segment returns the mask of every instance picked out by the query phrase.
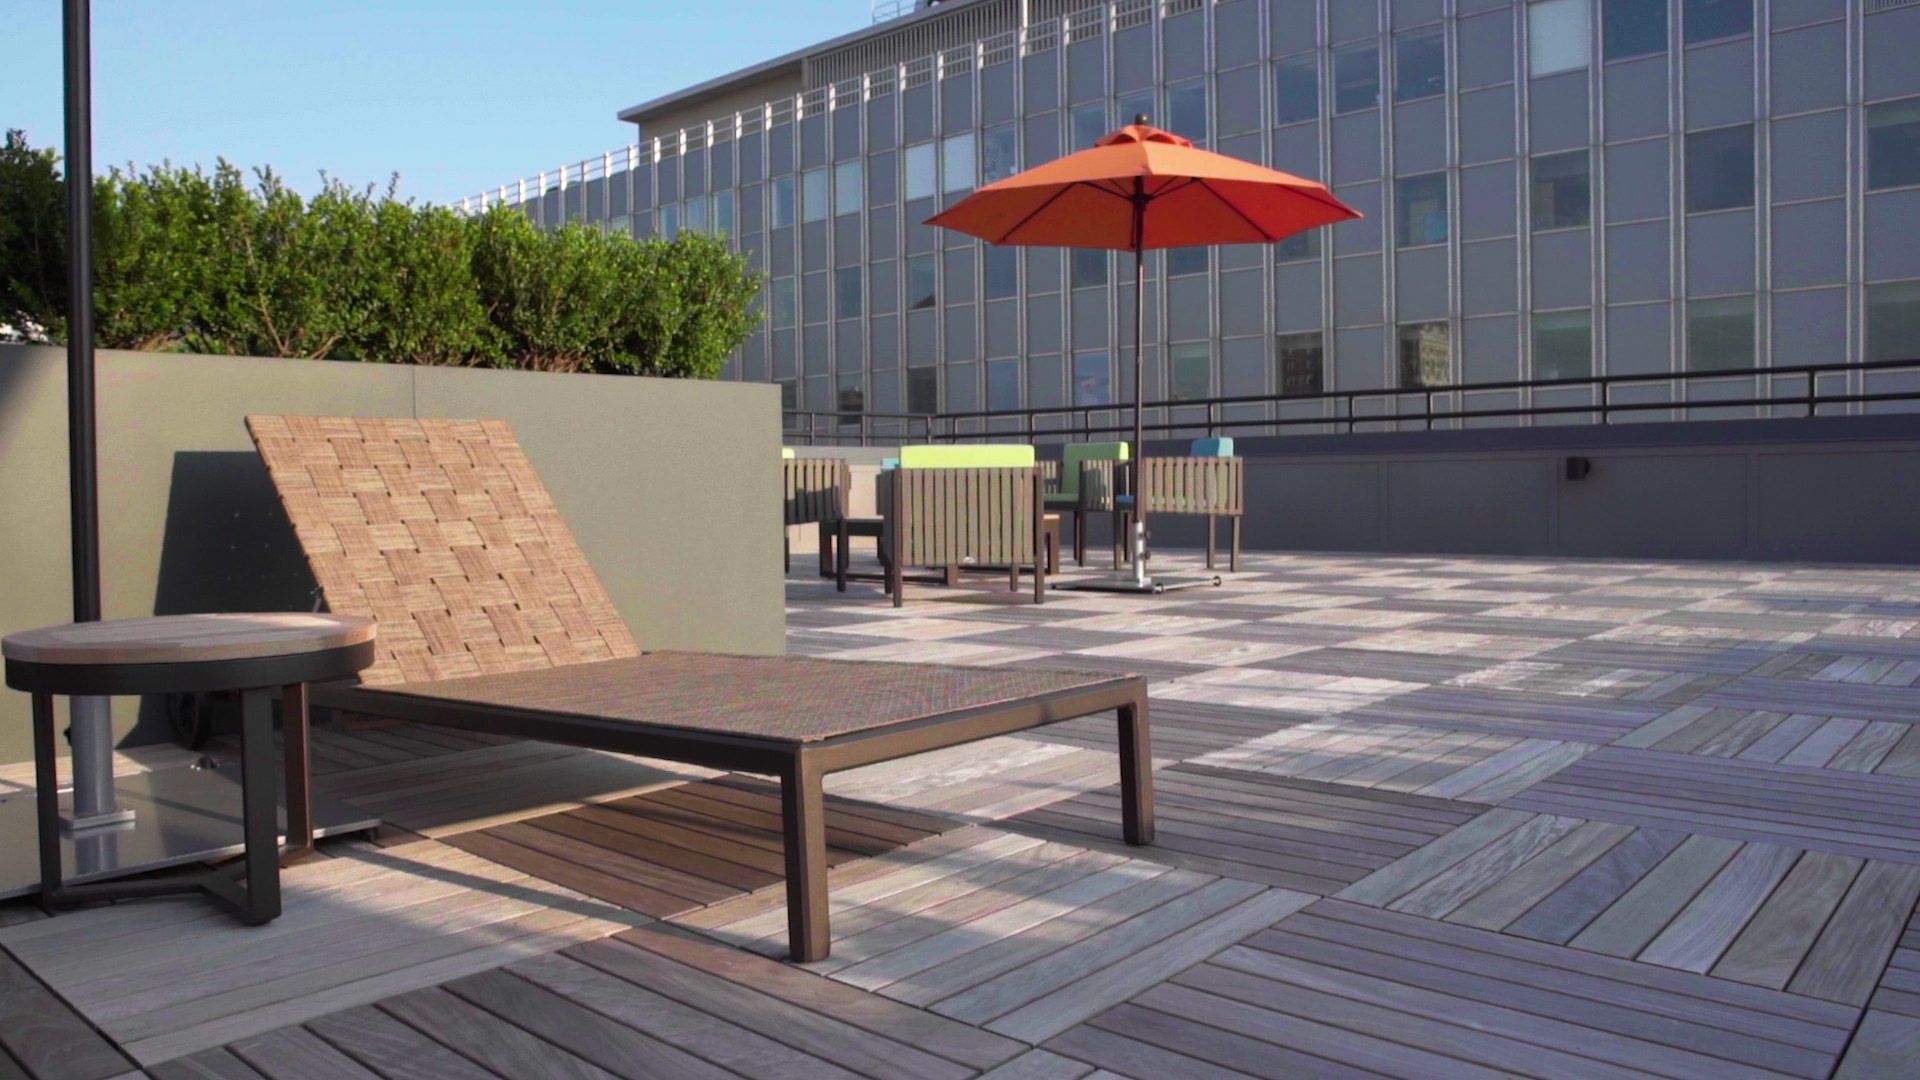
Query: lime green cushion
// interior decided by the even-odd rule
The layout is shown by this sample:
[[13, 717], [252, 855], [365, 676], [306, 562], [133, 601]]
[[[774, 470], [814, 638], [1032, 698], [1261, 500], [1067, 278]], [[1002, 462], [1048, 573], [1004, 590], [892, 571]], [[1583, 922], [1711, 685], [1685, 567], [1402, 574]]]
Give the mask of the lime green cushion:
[[1031, 467], [1035, 464], [1035, 449], [1029, 445], [991, 444], [934, 445], [901, 446], [899, 462], [902, 469], [927, 468], [976, 468]]
[[1063, 457], [1060, 475], [1059, 491], [1061, 495], [1077, 500], [1080, 494], [1080, 468], [1082, 462], [1096, 460], [1129, 460], [1129, 443], [1123, 442], [1069, 443], [1063, 449]]
[[787, 447], [783, 447], [781, 451], [781, 456], [783, 460], [788, 459], [793, 459], [797, 456], [793, 448]]

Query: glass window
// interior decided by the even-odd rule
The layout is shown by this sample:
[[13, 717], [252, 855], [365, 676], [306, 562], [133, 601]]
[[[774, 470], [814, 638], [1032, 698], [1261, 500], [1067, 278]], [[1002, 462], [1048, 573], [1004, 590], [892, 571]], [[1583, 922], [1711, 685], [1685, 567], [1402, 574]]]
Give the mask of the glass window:
[[1167, 128], [1199, 145], [1204, 145], [1209, 138], [1210, 128], [1206, 84], [1202, 81], [1194, 81], [1167, 88]]
[[798, 386], [794, 380], [780, 380], [776, 383], [780, 388], [782, 409], [791, 411], [798, 409]]
[[1278, 61], [1274, 64], [1275, 100], [1274, 122], [1276, 126], [1318, 118], [1318, 54], [1307, 54]]
[[1169, 277], [1205, 273], [1209, 265], [1209, 247], [1187, 247], [1166, 249], [1166, 272]]
[[825, 221], [829, 210], [828, 172], [825, 168], [815, 168], [802, 173], [801, 203], [802, 222]]
[[1211, 384], [1211, 348], [1207, 342], [1171, 345], [1169, 349], [1170, 364], [1168, 378], [1169, 397], [1173, 400], [1200, 400], [1209, 396]]
[[835, 314], [838, 319], [855, 319], [862, 315], [863, 285], [861, 267], [846, 267], [835, 270]]
[[735, 193], [729, 189], [715, 193], [712, 197], [712, 223], [715, 232], [727, 236], [735, 235], [736, 229], [735, 202]]
[[1606, 60], [1613, 60], [1664, 52], [1667, 46], [1668, 15], [1667, 0], [1602, 0], [1603, 55]]
[[908, 308], [912, 310], [931, 309], [937, 302], [937, 262], [934, 254], [911, 256], [906, 262]]
[[1684, 0], [1682, 12], [1683, 41], [1688, 45], [1746, 34], [1751, 31], [1753, 0]]
[[973, 188], [977, 181], [977, 168], [974, 135], [970, 132], [947, 137], [942, 144], [942, 192], [964, 191]]
[[904, 152], [905, 170], [905, 196], [909, 200], [931, 197], [937, 191], [936, 160], [936, 151], [932, 142], [907, 147]]
[[695, 197], [688, 200], [685, 205], [684, 227], [690, 231], [703, 232], [707, 231], [708, 221], [708, 200], [700, 197]]
[[771, 279], [769, 287], [769, 312], [771, 324], [776, 329], [787, 328], [794, 325], [796, 317], [796, 292], [795, 279], [791, 277]]
[[1012, 176], [1018, 171], [1017, 150], [1017, 127], [1011, 123], [986, 130], [982, 137], [982, 183], [990, 183]]
[[1540, 230], [1588, 226], [1590, 217], [1589, 151], [1579, 150], [1532, 158], [1530, 172], [1530, 200], [1533, 229]]
[[985, 366], [987, 409], [995, 411], [1018, 410], [1021, 406], [1021, 383], [1019, 361], [1011, 359], [988, 361]]
[[1449, 385], [1450, 381], [1450, 337], [1448, 323], [1436, 321], [1400, 325], [1397, 336], [1398, 386], [1405, 390]]
[[1111, 374], [1108, 354], [1104, 351], [1088, 351], [1074, 354], [1073, 362], [1074, 404], [1079, 407], [1111, 404]]
[[1341, 113], [1374, 107], [1378, 104], [1379, 86], [1378, 55], [1376, 45], [1368, 45], [1334, 52], [1334, 112]]
[[631, 218], [625, 215], [621, 215], [613, 218], [609, 224], [608, 231], [613, 234], [624, 235], [631, 235]]
[[1589, 0], [1542, 0], [1528, 6], [1528, 37], [1529, 73], [1536, 78], [1587, 67], [1589, 51]]
[[1539, 379], [1583, 378], [1592, 375], [1592, 318], [1590, 310], [1535, 313], [1532, 322], [1534, 378]]
[[776, 228], [792, 226], [795, 220], [794, 205], [794, 182], [791, 176], [775, 178], [772, 187], [772, 227]]
[[992, 300], [1018, 295], [1018, 248], [988, 244], [982, 244], [982, 255], [985, 299]]
[[1069, 152], [1075, 152], [1092, 147], [1108, 133], [1105, 105], [1097, 103], [1074, 108], [1070, 113]]
[[1172, 130], [1172, 125], [1159, 116], [1156, 106], [1156, 93], [1151, 89], [1146, 89], [1120, 94], [1116, 101], [1115, 115], [1117, 125], [1134, 124], [1141, 115], [1147, 116], [1149, 123], [1157, 123], [1164, 128]]
[[1075, 288], [1103, 286], [1107, 284], [1109, 260], [1107, 251], [1100, 249], [1075, 248], [1070, 252], [1070, 285]]
[[660, 234], [664, 239], [671, 240], [678, 235], [681, 225], [681, 206], [676, 203], [661, 207], [659, 212]]
[[1686, 369], [1696, 371], [1731, 370], [1754, 367], [1755, 350], [1754, 299], [1750, 296], [1688, 301], [1686, 317]]
[[855, 213], [861, 211], [863, 199], [863, 166], [859, 159], [838, 163], [834, 168], [834, 211], [836, 215]]
[[1752, 124], [1688, 133], [1685, 138], [1686, 211], [1697, 212], [1752, 206], [1754, 199], [1754, 145]]
[[1866, 286], [1866, 358], [1870, 361], [1920, 358], [1920, 280], [1870, 285]]
[[1874, 189], [1920, 184], [1920, 97], [1871, 105], [1866, 110], [1867, 134], [1867, 188]]
[[1447, 175], [1442, 172], [1400, 178], [1395, 181], [1396, 246], [1404, 247], [1446, 242], [1448, 235], [1447, 193]]
[[1394, 76], [1393, 95], [1395, 101], [1407, 101], [1439, 95], [1444, 92], [1446, 82], [1444, 44], [1441, 32], [1434, 30], [1397, 37], [1394, 42]]
[[858, 414], [864, 412], [865, 400], [861, 374], [854, 372], [839, 374], [837, 392], [837, 410], [841, 413]]
[[907, 412], [920, 415], [931, 414], [938, 412], [938, 392], [937, 369], [932, 367], [919, 367], [907, 369]]
[[1280, 394], [1295, 395], [1319, 393], [1323, 388], [1323, 351], [1322, 338], [1319, 331], [1278, 335], [1276, 342], [1276, 354]]
[[1293, 234], [1275, 244], [1275, 254], [1276, 262], [1293, 262], [1318, 258], [1320, 254], [1320, 230], [1316, 228]]

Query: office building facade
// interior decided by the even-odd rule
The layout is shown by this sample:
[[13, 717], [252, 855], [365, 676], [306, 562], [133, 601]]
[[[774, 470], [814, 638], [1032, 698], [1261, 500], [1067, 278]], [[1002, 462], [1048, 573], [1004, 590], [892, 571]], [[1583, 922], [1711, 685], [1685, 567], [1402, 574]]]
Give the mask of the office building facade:
[[[1474, 383], [1848, 362], [1920, 355], [1920, 2], [1876, 0], [953, 0], [622, 112], [640, 134], [635, 146], [486, 195], [522, 205], [546, 225], [582, 219], [647, 237], [691, 229], [723, 230], [767, 277], [764, 321], [726, 371], [730, 378], [779, 382], [796, 409], [920, 413], [1097, 405], [1131, 395], [1132, 270], [1129, 255], [993, 247], [922, 223], [980, 185], [1079, 148], [1139, 113], [1207, 148], [1323, 181], [1366, 216], [1279, 244], [1150, 254], [1145, 395], [1150, 401], [1383, 389], [1416, 391]], [[1769, 387], [1744, 380], [1617, 388], [1615, 401], [1674, 395], [1741, 397]], [[1520, 389], [1469, 395], [1464, 407], [1587, 401], [1590, 390]], [[1228, 406], [1228, 419], [1320, 415], [1321, 400]], [[1823, 389], [1872, 389], [1858, 372]]]

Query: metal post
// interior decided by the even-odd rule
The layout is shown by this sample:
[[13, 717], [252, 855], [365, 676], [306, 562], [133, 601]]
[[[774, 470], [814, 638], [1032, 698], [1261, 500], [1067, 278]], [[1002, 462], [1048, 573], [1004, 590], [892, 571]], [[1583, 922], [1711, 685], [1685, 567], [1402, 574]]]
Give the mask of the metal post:
[[[97, 621], [102, 614], [95, 395], [92, 242], [90, 0], [64, 0], [65, 148], [65, 183], [67, 199], [69, 473], [73, 616], [76, 622]], [[70, 701], [69, 728], [74, 788], [72, 814], [74, 827], [114, 824], [130, 820], [132, 813], [117, 811], [112, 768], [112, 727], [110, 701], [103, 697], [75, 697]]]

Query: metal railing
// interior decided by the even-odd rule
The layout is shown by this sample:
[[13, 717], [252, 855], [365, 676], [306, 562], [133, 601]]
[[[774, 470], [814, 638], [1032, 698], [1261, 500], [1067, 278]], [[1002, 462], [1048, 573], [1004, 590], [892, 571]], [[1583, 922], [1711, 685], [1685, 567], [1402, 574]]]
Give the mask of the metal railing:
[[[1151, 401], [1144, 406], [1153, 417], [1141, 426], [1147, 433], [1204, 433], [1205, 437], [1295, 427], [1317, 427], [1333, 432], [1435, 430], [1436, 424], [1458, 428], [1476, 420], [1522, 420], [1587, 416], [1587, 423], [1609, 425], [1618, 415], [1665, 411], [1685, 420], [1698, 410], [1766, 409], [1765, 417], [1822, 415], [1822, 407], [1920, 400], [1920, 382], [1911, 390], [1867, 390], [1868, 374], [1905, 371], [1920, 375], [1920, 357], [1880, 361], [1491, 382], [1415, 388], [1365, 389]], [[934, 414], [785, 411], [787, 439], [813, 445], [891, 445], [903, 441], [951, 441], [1044, 437], [1082, 440], [1132, 431], [1130, 405], [1100, 403], [1010, 410], [985, 410]], [[1759, 389], [1743, 396], [1684, 397], [1694, 384], [1767, 379]], [[1516, 404], [1468, 408], [1470, 394], [1515, 394]], [[1629, 387], [1654, 387], [1666, 391], [1659, 399], [1619, 400], [1615, 393]], [[1287, 405], [1297, 415], [1232, 416], [1227, 410]], [[1587, 390], [1586, 401], [1561, 401], [1559, 392]], [[1859, 384], [1822, 389], [1836, 377]], [[1544, 392], [1553, 399], [1543, 403], [1527, 399]], [[1319, 402], [1317, 412], [1303, 409]]]

